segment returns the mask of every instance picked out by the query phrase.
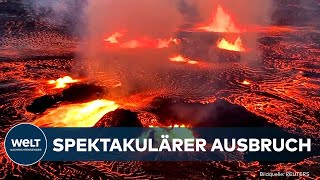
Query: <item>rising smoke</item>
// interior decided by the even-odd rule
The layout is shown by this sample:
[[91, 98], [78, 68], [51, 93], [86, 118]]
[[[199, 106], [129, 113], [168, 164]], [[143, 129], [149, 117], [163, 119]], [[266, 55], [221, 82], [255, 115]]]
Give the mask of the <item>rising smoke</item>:
[[[32, 7], [32, 10], [38, 14], [46, 14], [43, 19], [52, 24], [69, 24], [65, 19], [70, 19], [77, 23], [72, 24], [78, 33], [79, 31], [83, 42], [76, 58], [79, 59], [77, 66], [85, 70], [89, 77], [93, 78], [97, 77], [97, 72], [103, 72], [109, 78], [113, 79], [118, 79], [130, 89], [140, 86], [147, 89], [158, 88], [158, 84], [167, 81], [163, 79], [171, 79], [167, 75], [170, 71], [170, 63], [167, 59], [174, 54], [180, 53], [176, 47], [165, 48], [161, 49], [143, 48], [131, 49], [111, 48], [106, 45], [105, 38], [116, 32], [120, 32], [125, 33], [127, 39], [137, 39], [141, 38], [158, 39], [176, 37], [186, 28], [191, 28], [196, 25], [202, 23], [207, 23], [211, 20], [214, 12], [219, 4], [230, 13], [236, 22], [244, 27], [253, 26], [266, 26], [270, 24], [270, 18], [272, 14], [272, 0], [257, 1], [247, 0], [240, 0], [238, 1], [230, 0], [138, 0], [134, 1], [130, 0], [89, 0], [85, 3], [74, 0], [67, 1], [59, 0], [55, 1], [45, 0], [34, 1], [30, 0], [22, 0], [25, 4]], [[244, 42], [248, 47], [252, 48], [254, 52], [258, 52], [257, 43], [258, 33], [243, 33], [242, 38]], [[245, 61], [250, 58], [254, 61], [257, 56], [251, 56], [241, 58]], [[83, 7], [84, 4], [84, 11], [78, 11], [76, 7]], [[214, 59], [204, 59], [204, 61], [214, 61]]]
[[169, 0], [154, 1], [146, 0], [141, 0], [137, 1], [127, 0], [119, 0], [115, 1], [107, 0], [97, 0], [93, 1], [88, 1], [88, 5], [86, 13], [87, 21], [87, 33], [83, 36], [86, 43], [81, 52], [81, 58], [85, 60], [84, 64], [90, 77], [94, 77], [97, 72], [103, 71], [110, 78], [120, 79], [120, 81], [128, 86], [147, 86], [157, 81], [152, 75], [156, 73], [165, 71], [166, 60], [173, 50], [168, 48], [164, 49], [143, 48], [131, 49], [132, 48], [117, 49], [107, 48], [104, 39], [116, 32], [124, 33], [127, 40], [136, 39], [168, 39], [174, 36], [183, 20], [182, 16], [177, 10], [175, 1]]
[[[270, 23], [272, 0], [260, 1], [243, 0], [239, 1], [225, 0], [163, 0], [159, 1], [141, 0], [137, 1], [125, 0], [119, 0], [115, 1], [107, 0], [96, 0], [94, 1], [88, 1], [88, 5], [86, 13], [87, 21], [87, 33], [83, 35], [86, 44], [81, 52], [81, 56], [85, 61], [85, 67], [89, 69], [87, 73], [92, 74], [101, 71], [108, 73], [112, 77], [117, 76], [117, 78], [121, 77], [121, 81], [126, 81], [122, 73], [124, 71], [131, 76], [138, 76], [138, 72], [144, 71], [143, 79], [138, 80], [150, 82], [145, 84], [155, 84], [160, 81], [156, 79], [152, 79], [154, 74], [162, 73], [168, 71], [168, 55], [176, 53], [176, 48], [158, 49], [115, 49], [107, 48], [103, 39], [115, 32], [124, 32], [132, 39], [144, 37], [159, 38], [168, 38], [176, 36], [184, 25], [190, 23], [194, 24], [206, 22], [212, 19], [212, 15], [219, 4], [230, 12], [235, 21], [245, 27], [252, 25], [266, 26]], [[256, 47], [257, 33], [244, 34], [243, 40], [250, 47]], [[134, 81], [130, 78], [130, 82]]]

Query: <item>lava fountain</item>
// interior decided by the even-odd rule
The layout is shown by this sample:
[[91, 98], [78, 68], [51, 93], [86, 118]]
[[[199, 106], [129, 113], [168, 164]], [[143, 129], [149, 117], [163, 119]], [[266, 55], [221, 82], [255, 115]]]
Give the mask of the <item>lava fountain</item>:
[[238, 37], [234, 43], [231, 43], [225, 39], [224, 38], [219, 41], [218, 40], [217, 46], [218, 48], [227, 50], [231, 51], [244, 52], [245, 50], [244, 46], [240, 37]]
[[61, 78], [59, 78], [56, 80], [50, 80], [49, 79], [48, 84], [52, 85], [56, 85], [55, 86], [54, 88], [59, 89], [64, 88], [68, 85], [66, 84], [70, 84], [75, 83], [80, 81], [81, 80], [74, 79], [69, 76], [65, 76]]
[[199, 30], [211, 32], [218, 32], [223, 33], [221, 32], [236, 33], [240, 33], [241, 31], [239, 27], [236, 24], [232, 17], [225, 11], [221, 5], [218, 5], [215, 14], [213, 14], [212, 21], [209, 25], [201, 26], [197, 28]]
[[122, 37], [123, 35], [123, 34], [119, 32], [115, 32], [115, 33], [108, 37], [109, 38], [104, 39], [104, 41], [112, 44], [116, 44], [119, 43], [118, 38]]

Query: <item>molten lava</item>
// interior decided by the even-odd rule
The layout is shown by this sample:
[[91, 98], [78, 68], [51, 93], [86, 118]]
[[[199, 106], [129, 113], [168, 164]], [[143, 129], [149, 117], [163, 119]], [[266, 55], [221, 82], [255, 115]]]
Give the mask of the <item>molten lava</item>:
[[193, 65], [200, 63], [199, 62], [192, 60], [190, 60], [186, 63]]
[[193, 65], [200, 63], [194, 60], [191, 60], [182, 56], [183, 55], [178, 55], [170, 58], [169, 57], [170, 61], [174, 62], [185, 63], [187, 63]]
[[79, 80], [73, 79], [69, 76], [65, 76], [65, 77], [60, 78], [56, 80], [50, 80], [49, 79], [48, 84], [55, 85], [55, 88], [64, 88], [68, 85], [66, 84], [70, 84], [74, 83], [79, 82]]
[[236, 33], [240, 33], [241, 31], [239, 27], [237, 27], [237, 26], [233, 19], [222, 7], [219, 4], [216, 11], [214, 15], [213, 13], [212, 21], [209, 25], [203, 26], [197, 28], [198, 30], [202, 30], [210, 32], [221, 32]]
[[51, 111], [47, 114], [40, 118], [32, 123], [40, 127], [93, 127], [105, 114], [115, 110], [119, 107], [115, 102], [107, 100], [96, 100], [87, 103], [77, 104], [65, 105]]
[[180, 55], [173, 57], [170, 58], [171, 61], [178, 62], [187, 62], [187, 59]]
[[224, 38], [218, 42], [217, 46], [218, 48], [227, 50], [232, 51], [236, 51], [241, 52], [245, 51], [245, 50], [244, 46], [240, 37], [239, 36], [233, 44], [229, 42], [225, 39]]
[[149, 37], [146, 37], [129, 40], [120, 41], [119, 38], [120, 38], [124, 36], [124, 33], [116, 32], [112, 34], [112, 35], [105, 39], [103, 40], [106, 42], [113, 45], [114, 46], [116, 45], [121, 48], [133, 49], [136, 48], [156, 48], [158, 49], [167, 48], [171, 45], [180, 43], [179, 42], [179, 40], [175, 38], [163, 39], [153, 39]]
[[250, 81], [246, 80], [245, 80], [241, 83], [245, 85], [250, 85], [252, 83]]
[[122, 37], [123, 35], [123, 34], [119, 32], [116, 32], [109, 37], [103, 40], [112, 44], [116, 44], [119, 43], [118, 38]]

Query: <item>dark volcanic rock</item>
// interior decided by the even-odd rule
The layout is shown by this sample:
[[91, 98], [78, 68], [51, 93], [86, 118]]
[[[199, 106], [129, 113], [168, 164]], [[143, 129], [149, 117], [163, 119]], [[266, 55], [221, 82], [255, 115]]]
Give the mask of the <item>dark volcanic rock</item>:
[[181, 41], [181, 43], [178, 48], [179, 53], [180, 53], [187, 57], [191, 59], [210, 59], [210, 55], [209, 52], [212, 45], [216, 43], [219, 38], [221, 34], [217, 33], [205, 32], [196, 32], [198, 33], [183, 31], [177, 34], [177, 36]]
[[76, 84], [69, 87], [70, 88], [64, 90], [60, 93], [52, 95], [45, 95], [37, 98], [25, 109], [29, 112], [36, 113], [41, 113], [52, 107], [59, 102], [60, 102], [83, 103], [101, 98], [101, 97], [106, 91], [104, 88], [99, 86], [87, 84]]
[[101, 96], [105, 93], [105, 89], [102, 87], [94, 85], [84, 84], [76, 84], [67, 89], [63, 90], [62, 93], [61, 99], [62, 101], [75, 102], [79, 103], [80, 102], [86, 102], [101, 98]]
[[181, 43], [179, 47], [179, 52], [188, 58], [192, 59], [196, 59], [211, 60], [217, 62], [239, 62], [241, 58], [241, 54], [244, 52], [231, 51], [217, 48], [215, 44], [219, 41], [218, 40], [225, 36], [221, 33], [203, 32], [179, 32], [178, 34], [178, 38], [181, 39]]
[[96, 127], [144, 127], [138, 118], [137, 113], [127, 110], [122, 109], [118, 109], [114, 111], [106, 114], [95, 126]]
[[26, 107], [26, 109], [28, 112], [37, 113], [45, 112], [48, 108], [50, 108], [58, 102], [58, 98], [54, 96], [49, 95], [45, 95], [35, 99], [30, 105]]
[[[213, 103], [206, 104], [194, 103], [187, 103], [179, 99], [161, 98], [157, 98], [148, 110], [159, 116], [162, 123], [187, 124], [191, 125], [193, 127], [260, 127], [275, 127], [273, 134], [277, 129], [277, 134], [280, 134], [287, 138], [300, 138], [299, 135], [290, 133], [281, 128], [276, 128], [276, 125], [268, 122], [265, 118], [258, 116], [250, 112], [243, 107], [238, 105], [232, 104], [228, 101], [219, 99]], [[248, 152], [244, 154], [244, 159], [249, 161], [253, 159], [261, 159], [265, 158], [265, 162], [272, 160], [276, 162], [284, 158], [289, 159], [294, 162], [298, 162], [306, 158], [318, 155], [319, 150], [319, 146], [312, 146], [312, 152], [307, 152], [303, 153], [282, 151], [285, 153], [271, 152], [267, 154], [263, 152]], [[202, 131], [198, 131], [197, 134], [204, 135]], [[261, 138], [259, 134], [255, 134], [257, 138]], [[312, 142], [316, 142], [313, 138]], [[170, 122], [167, 120], [173, 120]], [[273, 162], [267, 162], [272, 164]]]
[[230, 51], [222, 49], [217, 49], [216, 52], [216, 58], [214, 58], [216, 61], [221, 62], [239, 62], [241, 58], [241, 53], [236, 51]]
[[[148, 110], [154, 113], [159, 117], [161, 122], [166, 124], [170, 123], [187, 124], [191, 125], [193, 127], [274, 127], [275, 125], [268, 122], [268, 120], [262, 117], [256, 115], [250, 112], [243, 107], [238, 105], [232, 104], [228, 101], [219, 99], [213, 103], [206, 104], [194, 103], [186, 103], [181, 100], [165, 98], [157, 98], [151, 105]], [[167, 122], [170, 120], [172, 122]]]

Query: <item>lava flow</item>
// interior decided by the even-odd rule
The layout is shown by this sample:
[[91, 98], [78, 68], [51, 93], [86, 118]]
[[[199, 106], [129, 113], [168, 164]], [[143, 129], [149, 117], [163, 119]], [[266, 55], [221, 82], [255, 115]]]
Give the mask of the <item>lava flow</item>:
[[63, 88], [64, 88], [68, 85], [66, 84], [70, 84], [75, 83], [80, 81], [81, 80], [74, 79], [69, 76], [65, 76], [65, 77], [60, 78], [56, 80], [50, 80], [49, 79], [48, 84], [52, 85], [56, 85], [55, 86], [54, 88], [58, 88], [56, 89]]
[[197, 27], [199, 28], [196, 29], [210, 32], [221, 32], [236, 33], [240, 33], [241, 31], [239, 27], [236, 24], [231, 16], [225, 11], [221, 5], [218, 5], [216, 12], [213, 14], [212, 21], [209, 25]]
[[245, 50], [244, 46], [240, 37], [239, 36], [233, 44], [229, 42], [225, 39], [224, 38], [218, 42], [217, 46], [218, 48], [227, 50], [232, 51], [244, 52]]
[[77, 104], [65, 105], [61, 106], [56, 109], [52, 110], [48, 113], [42, 117], [32, 123], [40, 127], [93, 127], [103, 116], [109, 112], [116, 110], [120, 106], [113, 101], [105, 100], [95, 100], [87, 103]]

